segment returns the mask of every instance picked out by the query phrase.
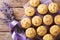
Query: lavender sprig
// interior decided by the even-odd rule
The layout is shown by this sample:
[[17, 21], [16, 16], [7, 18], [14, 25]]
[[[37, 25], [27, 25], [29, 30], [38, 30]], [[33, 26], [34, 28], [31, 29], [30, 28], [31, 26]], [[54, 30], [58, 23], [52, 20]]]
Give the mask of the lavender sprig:
[[14, 20], [14, 16], [11, 14], [13, 14], [11, 9], [7, 3], [3, 2], [5, 6], [4, 8], [4, 12], [3, 12], [6, 16], [9, 21], [9, 22]]
[[[8, 19], [10, 21], [8, 22], [13, 22], [15, 20], [16, 21], [14, 18], [13, 13], [9, 5], [5, 2], [3, 2], [5, 6], [4, 9], [4, 13]], [[18, 24], [14, 24], [16, 25], [12, 28], [16, 28], [13, 30], [17, 30], [18, 33], [21, 33], [23, 30], [20, 28], [19, 23]], [[16, 22], [15, 21], [15, 23], [16, 23]]]

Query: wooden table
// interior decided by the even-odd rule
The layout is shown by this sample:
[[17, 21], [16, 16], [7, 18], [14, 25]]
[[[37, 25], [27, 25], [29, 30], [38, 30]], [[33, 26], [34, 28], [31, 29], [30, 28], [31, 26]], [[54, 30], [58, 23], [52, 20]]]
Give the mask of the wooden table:
[[[24, 13], [23, 5], [29, 1], [30, 0], [7, 0], [7, 1], [12, 9], [14, 14], [15, 14], [16, 19], [20, 20], [21, 16], [22, 17]], [[4, 24], [1, 20], [0, 25], [0, 40], [12, 40], [11, 35], [9, 31], [9, 29], [8, 25]], [[60, 1], [60, 0], [52, 0], [55, 2], [59, 3]], [[4, 25], [1, 24], [2, 22], [3, 24]]]

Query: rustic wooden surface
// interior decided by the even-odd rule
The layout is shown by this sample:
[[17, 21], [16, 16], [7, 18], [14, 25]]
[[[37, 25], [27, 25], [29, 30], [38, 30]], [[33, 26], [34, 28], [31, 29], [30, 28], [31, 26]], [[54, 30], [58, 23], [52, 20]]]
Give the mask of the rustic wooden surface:
[[[10, 6], [12, 8], [13, 12], [15, 15], [16, 19], [20, 20], [21, 18], [24, 14], [24, 12], [23, 5], [29, 1], [30, 0], [6, 0], [4, 1], [8, 1], [7, 2]], [[7, 25], [0, 20], [0, 40], [12, 40], [11, 35], [9, 31], [9, 29], [8, 25]], [[52, 0], [57, 3], [60, 3], [60, 0]], [[0, 3], [1, 5], [1, 2]], [[1, 1], [1, 0], [0, 0], [0, 1]], [[60, 5], [60, 4], [59, 4], [59, 5]]]
[[10, 32], [0, 32], [0, 40], [12, 40]]
[[5, 0], [10, 6], [11, 7], [23, 7], [23, 5], [27, 2], [29, 1], [27, 0]]

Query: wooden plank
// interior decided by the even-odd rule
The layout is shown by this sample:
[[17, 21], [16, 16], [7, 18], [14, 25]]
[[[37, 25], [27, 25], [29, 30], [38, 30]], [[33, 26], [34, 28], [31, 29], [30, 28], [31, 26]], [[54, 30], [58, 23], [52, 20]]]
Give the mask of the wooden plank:
[[27, 4], [28, 0], [3, 0], [6, 1], [10, 6], [11, 7], [22, 7], [26, 2]]
[[0, 25], [0, 32], [4, 31], [6, 31], [4, 32], [9, 31], [9, 27], [6, 25]]
[[24, 14], [24, 9], [22, 8], [12, 8], [13, 12], [14, 15], [17, 20], [20, 20]]
[[3, 31], [9, 31], [9, 28], [6, 22], [5, 24], [1, 19], [0, 22], [0, 32]]
[[0, 40], [12, 40], [10, 32], [0, 32]]

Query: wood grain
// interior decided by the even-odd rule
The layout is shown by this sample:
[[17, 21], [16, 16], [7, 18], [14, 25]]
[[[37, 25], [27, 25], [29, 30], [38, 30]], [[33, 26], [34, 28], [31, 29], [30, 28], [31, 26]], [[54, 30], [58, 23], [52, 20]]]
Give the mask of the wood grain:
[[15, 19], [19, 20], [23, 18], [22, 17], [24, 14], [24, 9], [22, 8], [12, 8], [13, 14], [15, 17]]
[[0, 25], [0, 32], [3, 32], [1, 31], [5, 32], [9, 31], [9, 27], [5, 24], [4, 25]]
[[28, 2], [28, 0], [3, 0], [6, 1], [10, 6], [11, 7], [23, 7], [24, 4]]
[[[24, 9], [22, 8], [12, 8], [13, 13], [16, 19], [19, 20], [21, 19], [24, 14]], [[0, 32], [3, 31], [9, 31], [9, 28], [6, 22], [4, 23], [1, 19], [0, 21]]]
[[1, 19], [0, 22], [0, 32], [3, 31], [9, 31], [9, 28], [6, 22], [5, 24]]
[[0, 32], [0, 40], [12, 40], [10, 32]]

